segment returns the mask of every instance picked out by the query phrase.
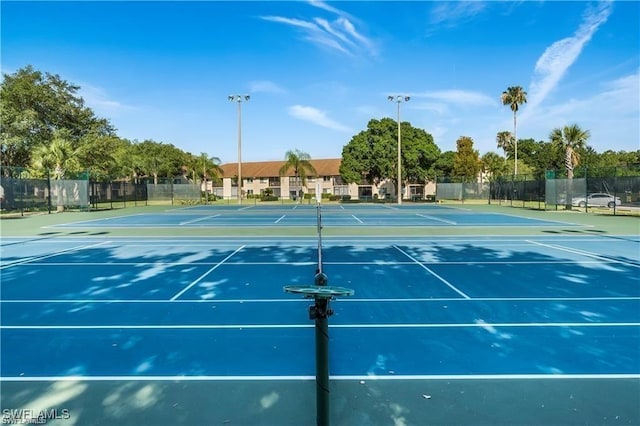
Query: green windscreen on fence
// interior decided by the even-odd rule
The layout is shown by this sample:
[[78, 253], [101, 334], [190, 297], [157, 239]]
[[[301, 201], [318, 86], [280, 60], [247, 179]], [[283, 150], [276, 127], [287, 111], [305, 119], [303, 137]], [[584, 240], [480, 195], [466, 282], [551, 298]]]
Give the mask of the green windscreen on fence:
[[191, 201], [198, 202], [201, 200], [201, 190], [199, 185], [179, 184], [147, 184], [147, 193], [148, 201], [173, 201], [178, 203]]

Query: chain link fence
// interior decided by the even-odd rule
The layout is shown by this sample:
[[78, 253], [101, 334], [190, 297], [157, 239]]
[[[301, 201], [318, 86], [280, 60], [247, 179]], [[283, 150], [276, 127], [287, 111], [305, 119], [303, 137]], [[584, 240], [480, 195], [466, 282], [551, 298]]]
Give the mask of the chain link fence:
[[544, 180], [531, 175], [520, 175], [516, 177], [501, 177], [487, 183], [463, 182], [461, 178], [449, 177], [439, 177], [436, 184], [436, 199], [440, 200], [464, 202], [481, 200], [488, 203], [543, 210], [567, 210], [594, 211], [619, 215], [640, 215], [640, 165], [594, 169], [586, 167], [575, 170], [573, 179], [568, 179], [564, 171], [547, 170]]
[[[154, 204], [189, 205], [207, 202], [199, 184], [183, 183], [183, 179], [163, 178], [160, 183], [145, 182], [135, 183], [118, 181], [114, 182], [102, 182], [88, 181], [89, 172], [80, 173], [67, 179], [52, 179], [53, 173], [45, 171], [44, 176], [34, 176], [25, 168], [1, 166], [0, 171], [0, 210], [1, 214], [30, 213], [60, 211], [77, 211], [100, 210]], [[174, 181], [182, 182], [177, 185]]]

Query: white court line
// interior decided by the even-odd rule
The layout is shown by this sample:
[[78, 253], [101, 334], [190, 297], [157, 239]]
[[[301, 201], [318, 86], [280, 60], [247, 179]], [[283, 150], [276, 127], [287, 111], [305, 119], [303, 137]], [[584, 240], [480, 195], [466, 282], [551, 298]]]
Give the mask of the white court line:
[[[0, 325], [0, 330], [101, 330], [120, 329], [151, 330], [198, 329], [210, 330], [227, 329], [285, 329], [314, 328], [315, 324], [304, 324], [173, 324], [161, 325], [155, 324], [133, 325], [128, 324], [100, 325]], [[589, 327], [640, 327], [640, 322], [625, 322], [617, 323], [613, 322], [591, 323], [574, 322], [552, 323], [499, 323], [475, 322], [473, 323], [392, 323], [370, 324], [330, 324], [329, 329], [362, 329], [415, 328], [428, 329], [451, 328], [528, 328], [551, 327]]]
[[352, 215], [353, 218], [360, 223], [364, 223], [364, 222], [354, 215]]
[[[607, 261], [598, 261], [594, 260], [590, 261], [574, 260], [558, 260], [556, 261], [517, 261], [513, 262], [505, 261], [432, 261], [422, 262], [423, 264], [438, 265], [512, 265], [516, 264], [521, 265], [589, 265], [593, 264], [598, 265], [612, 263], [620, 263], [620, 261], [609, 260]], [[392, 266], [412, 264], [416, 262], [408, 261], [363, 261], [359, 262], [355, 261], [348, 262], [330, 261], [324, 261], [323, 264], [348, 266], [363, 265]], [[311, 261], [293, 262], [281, 262], [271, 261], [269, 262], [228, 262], [227, 265], [231, 266], [254, 265], [285, 265], [300, 266], [315, 263]], [[193, 264], [198, 265], [207, 265], [213, 262], [189, 262], [185, 263], [175, 262], [168, 262], [167, 265]], [[118, 265], [118, 263], [107, 263], [109, 264], [96, 263], [96, 265]], [[156, 265], [165, 264], [161, 262], [147, 262], [150, 264]], [[144, 262], [134, 264], [144, 265]], [[50, 265], [55, 263], [46, 263]], [[68, 265], [74, 265], [73, 262]], [[86, 265], [89, 263], [82, 263]]]
[[286, 215], [282, 215], [281, 217], [277, 219], [274, 223], [276, 223], [276, 224], [280, 222], [280, 221], [286, 217]]
[[599, 255], [595, 253], [577, 249], [573, 249], [568, 247], [561, 246], [553, 244], [547, 244], [541, 243], [531, 240], [524, 240], [527, 242], [532, 244], [554, 249], [584, 256], [593, 258], [610, 263], [618, 263], [637, 268], [640, 268], [640, 265], [635, 264], [628, 262]]
[[243, 207], [238, 209], [238, 211], [240, 211], [253, 208], [256, 206], [254, 205], [249, 206]]
[[[433, 303], [452, 302], [463, 303], [488, 302], [588, 302], [611, 301], [635, 301], [640, 302], [640, 296], [617, 296], [608, 297], [603, 297], [483, 297], [467, 299], [462, 299], [458, 297], [452, 298], [353, 298], [336, 299], [333, 303], [377, 303], [400, 302], [412, 303], [423, 302]], [[125, 303], [155, 304], [174, 303], [209, 303], [213, 304], [220, 303], [281, 303], [300, 302], [309, 303], [307, 298], [287, 298], [285, 299], [182, 299], [173, 301], [161, 299], [11, 299], [0, 300], [0, 303], [15, 303], [19, 304], [38, 303], [56, 303], [63, 304], [94, 303], [98, 304], [103, 303], [110, 304]]]
[[220, 216], [220, 214], [215, 214], [217, 215], [213, 215], [202, 217], [195, 219], [187, 221], [180, 222], [179, 225], [185, 225], [195, 223], [201, 221], [206, 220], [210, 218], [214, 218]]
[[455, 225], [457, 224], [457, 222], [443, 219], [428, 215], [418, 214], [415, 215], [425, 218], [434, 220], [439, 221], [450, 224]]
[[396, 249], [426, 270], [435, 277], [466, 299], [470, 299], [470, 297], [443, 278], [419, 261], [395, 245], [392, 246]]
[[41, 227], [43, 228], [50, 228], [63, 227], [66, 225], [71, 225], [88, 223], [95, 222], [105, 221], [124, 218], [129, 217], [145, 215], [147, 213], [135, 213], [137, 214], [133, 214], [118, 216], [108, 217], [106, 218], [86, 220], [67, 223], [68, 224], [51, 225]]
[[8, 264], [0, 266], [0, 270], [8, 268], [13, 266], [18, 265], [29, 263], [32, 261], [37, 261], [49, 258], [74, 251], [78, 251], [95, 247], [110, 243], [112, 241], [105, 241], [90, 245], [78, 246], [58, 251], [51, 254], [46, 255], [42, 256], [32, 257], [18, 261]]
[[175, 300], [203, 279], [209, 274], [216, 269], [221, 265], [227, 260], [233, 256], [245, 247], [245, 245], [243, 245], [237, 249], [232, 253], [225, 258], [202, 275], [186, 287], [171, 298], [170, 300], [173, 301]]
[[[184, 375], [162, 376], [139, 376], [135, 375], [127, 376], [74, 376], [36, 376], [32, 377], [18, 376], [1, 376], [0, 380], [7, 382], [96, 382], [119, 381], [165, 381], [169, 382], [190, 381], [304, 381], [316, 380], [316, 376], [294, 375], [265, 375], [261, 376], [251, 375], [231, 375], [221, 376], [199, 375], [190, 376]], [[417, 380], [521, 380], [566, 380], [589, 379], [607, 380], [614, 379], [640, 379], [640, 374], [625, 374], [603, 373], [601, 374], [499, 374], [441, 375], [395, 375], [330, 375], [330, 380], [357, 381]]]

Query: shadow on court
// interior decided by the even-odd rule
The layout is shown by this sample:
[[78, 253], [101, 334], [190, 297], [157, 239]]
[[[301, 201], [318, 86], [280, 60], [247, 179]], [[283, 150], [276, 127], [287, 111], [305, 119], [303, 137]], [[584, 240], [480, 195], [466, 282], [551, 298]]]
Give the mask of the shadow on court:
[[[315, 387], [312, 380], [206, 380], [206, 376], [235, 377], [244, 375], [313, 376], [313, 328], [217, 332], [205, 333], [169, 328], [150, 332], [133, 327], [99, 331], [97, 326], [138, 325], [200, 325], [309, 324], [305, 302], [274, 306], [270, 303], [241, 301], [294, 298], [283, 293], [282, 285], [311, 283], [318, 254], [312, 245], [221, 246], [173, 241], [164, 246], [158, 243], [100, 246], [63, 252], [2, 269], [2, 326], [29, 325], [35, 328], [2, 330], [2, 376], [23, 379], [48, 376], [131, 377], [127, 380], [2, 381], [2, 409], [67, 408], [76, 424], [167, 425], [171, 424], [302, 425], [315, 423]], [[553, 373], [580, 374], [638, 373], [638, 332], [609, 333], [618, 329], [568, 325], [537, 333], [492, 327], [491, 322], [575, 322], [638, 321], [637, 305], [590, 301], [589, 309], [565, 299], [576, 298], [639, 297], [637, 260], [623, 255], [606, 256], [609, 261], [592, 262], [576, 253], [549, 255], [530, 246], [498, 248], [466, 243], [387, 246], [325, 245], [323, 255], [330, 284], [354, 288], [361, 303], [340, 303], [331, 324], [357, 324], [368, 320], [380, 324], [481, 324], [467, 329], [378, 329], [332, 330], [332, 374], [363, 376], [366, 380], [332, 380], [332, 420], [335, 425], [525, 425], [640, 424], [640, 379], [552, 379]], [[468, 301], [463, 296], [473, 298], [562, 298], [548, 303]], [[546, 379], [471, 379], [479, 374], [547, 374]], [[459, 375], [469, 379], [387, 379], [394, 375]], [[88, 325], [84, 332], [38, 329], [39, 325]], [[136, 380], [136, 376], [168, 376], [172, 380]], [[417, 299], [443, 299], [439, 305], [411, 301]], [[379, 370], [370, 369], [377, 359], [387, 360]], [[162, 303], [112, 303], [129, 300], [157, 301]], [[192, 305], [167, 303], [171, 301], [203, 301]], [[179, 375], [200, 377], [196, 380], [180, 380]], [[22, 254], [2, 258], [18, 262]], [[395, 307], [382, 299], [397, 299]], [[218, 303], [232, 298], [238, 303]]]
[[[611, 380], [559, 380], [466, 380], [350, 381], [331, 381], [331, 423], [338, 426], [405, 425], [471, 425], [480, 426], [511, 425], [531, 426], [614, 425], [640, 425], [640, 409], [636, 402], [640, 391], [640, 380], [627, 379]], [[311, 381], [135, 381], [77, 381], [2, 383], [2, 407], [9, 409], [29, 408], [35, 410], [49, 409], [69, 410], [69, 424], [82, 425], [162, 426], [167, 425], [235, 425], [294, 426], [315, 425], [315, 384]], [[52, 422], [63, 425], [66, 421]]]

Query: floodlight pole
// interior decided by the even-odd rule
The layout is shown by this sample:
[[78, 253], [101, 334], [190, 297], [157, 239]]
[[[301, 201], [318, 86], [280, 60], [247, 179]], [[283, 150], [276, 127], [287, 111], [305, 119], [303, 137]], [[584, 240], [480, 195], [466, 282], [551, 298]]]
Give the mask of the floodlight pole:
[[250, 97], [249, 95], [229, 95], [228, 100], [232, 102], [237, 102], [238, 108], [238, 163], [237, 192], [238, 204], [242, 204], [242, 139], [242, 111], [241, 104], [245, 101], [249, 101]]
[[402, 185], [401, 162], [401, 132], [400, 109], [400, 104], [403, 102], [407, 102], [410, 100], [410, 96], [397, 95], [393, 96], [388, 96], [388, 100], [397, 103], [397, 175], [398, 185], [397, 204], [400, 205], [402, 204]]

